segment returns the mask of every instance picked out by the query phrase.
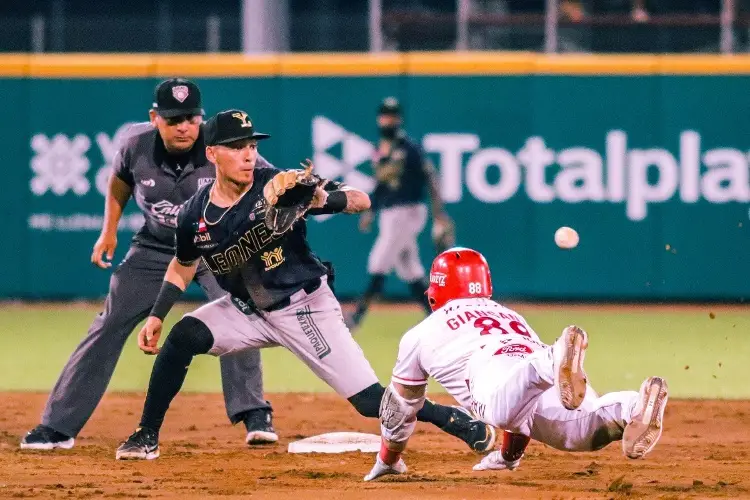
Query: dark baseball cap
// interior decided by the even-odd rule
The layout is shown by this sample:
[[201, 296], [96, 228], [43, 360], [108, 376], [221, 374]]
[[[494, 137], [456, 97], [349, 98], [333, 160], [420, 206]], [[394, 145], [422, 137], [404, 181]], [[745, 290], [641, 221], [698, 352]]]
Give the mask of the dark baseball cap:
[[167, 118], [183, 115], [203, 115], [204, 111], [202, 107], [201, 93], [197, 85], [191, 81], [180, 78], [173, 78], [164, 81], [157, 85], [154, 95], [153, 109], [161, 116]]
[[399, 101], [394, 97], [386, 97], [381, 103], [378, 109], [379, 114], [386, 114], [400, 116], [401, 114], [401, 107]]
[[207, 121], [204, 128], [205, 138], [205, 142], [207, 146], [226, 144], [239, 140], [248, 138], [260, 140], [269, 138], [270, 135], [256, 132], [252, 123], [247, 113], [241, 110], [233, 109], [229, 109], [218, 113]]

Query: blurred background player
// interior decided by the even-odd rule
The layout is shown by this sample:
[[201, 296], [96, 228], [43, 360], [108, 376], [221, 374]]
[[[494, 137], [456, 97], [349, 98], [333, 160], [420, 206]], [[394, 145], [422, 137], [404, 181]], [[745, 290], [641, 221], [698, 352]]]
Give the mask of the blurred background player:
[[380, 410], [383, 443], [375, 465], [364, 480], [371, 480], [385, 474], [404, 473], [406, 467], [400, 456], [416, 426], [415, 414], [423, 404], [428, 377], [434, 377], [465, 409], [471, 409], [481, 420], [505, 431], [502, 449], [485, 457], [473, 470], [517, 469], [530, 437], [562, 451], [594, 451], [622, 438], [623, 453], [630, 458], [642, 458], [655, 446], [662, 433], [662, 421], [668, 397], [666, 381], [658, 377], [648, 377], [637, 391], [623, 391], [597, 396], [588, 383], [583, 366], [588, 340], [586, 332], [576, 326], [568, 326], [552, 346], [545, 345], [521, 315], [491, 300], [492, 286], [488, 264], [480, 253], [467, 248], [454, 248], [438, 256], [432, 264], [428, 297], [434, 313], [402, 337], [391, 383], [386, 390]]
[[[174, 78], [163, 81], [156, 88], [149, 122], [132, 125], [116, 156], [105, 199], [104, 225], [91, 255], [91, 262], [104, 270], [110, 267], [117, 244], [117, 228], [125, 206], [132, 195], [145, 218], [145, 223], [135, 235], [126, 256], [113, 272], [103, 311], [97, 317], [63, 369], [48, 399], [42, 415], [41, 424], [27, 433], [20, 445], [23, 449], [48, 450], [73, 447], [75, 438], [91, 416], [105, 392], [127, 339], [136, 325], [146, 318], [159, 292], [165, 271], [174, 254], [174, 242], [178, 209], [202, 186], [211, 183], [215, 176], [215, 166], [206, 158], [202, 126], [203, 110], [200, 89], [193, 81]], [[270, 403], [264, 400], [260, 353], [252, 349], [221, 358], [221, 373], [227, 413], [233, 424], [244, 420], [247, 431], [247, 444], [274, 442], [279, 439], [272, 426]], [[210, 301], [227, 295], [207, 268], [201, 264], [195, 278]]]
[[433, 224], [433, 238], [439, 251], [454, 243], [453, 223], [445, 212], [440, 195], [439, 179], [434, 166], [421, 147], [407, 136], [403, 128], [401, 105], [395, 97], [388, 97], [382, 101], [378, 109], [377, 122], [380, 138], [372, 165], [377, 183], [371, 198], [372, 204], [371, 210], [361, 215], [360, 230], [368, 233], [376, 213], [378, 217], [378, 235], [369, 255], [367, 271], [370, 279], [368, 287], [357, 303], [355, 312], [347, 317], [347, 324], [353, 329], [358, 327], [364, 318], [372, 300], [382, 292], [386, 277], [394, 270], [399, 278], [408, 284], [412, 297], [421, 304], [428, 315], [430, 311], [424, 292], [427, 287], [424, 268], [419, 256], [418, 237], [426, 226], [428, 209], [425, 203], [425, 193], [429, 194]]

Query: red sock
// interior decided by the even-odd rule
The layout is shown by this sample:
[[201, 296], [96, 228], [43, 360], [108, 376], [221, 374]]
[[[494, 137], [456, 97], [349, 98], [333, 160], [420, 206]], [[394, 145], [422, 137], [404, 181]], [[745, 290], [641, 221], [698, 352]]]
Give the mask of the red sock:
[[385, 442], [381, 440], [381, 446], [379, 454], [381, 461], [388, 465], [393, 465], [398, 462], [401, 456], [401, 452], [392, 451], [388, 449]]
[[501, 447], [501, 454], [504, 460], [511, 462], [518, 460], [524, 453], [527, 446], [530, 441], [530, 437], [520, 434], [515, 434], [508, 431], [504, 431], [503, 440]]

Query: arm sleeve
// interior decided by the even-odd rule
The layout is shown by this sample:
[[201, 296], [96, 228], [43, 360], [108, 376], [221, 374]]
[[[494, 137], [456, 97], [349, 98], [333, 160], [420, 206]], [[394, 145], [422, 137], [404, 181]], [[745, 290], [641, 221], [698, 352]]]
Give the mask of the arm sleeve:
[[189, 214], [190, 211], [186, 205], [179, 211], [177, 219], [177, 226], [175, 234], [175, 255], [178, 262], [185, 266], [191, 265], [196, 260], [201, 257], [200, 251], [195, 245], [194, 241], [195, 235], [199, 229], [200, 221], [193, 221]]
[[404, 335], [400, 342], [397, 360], [392, 375], [393, 381], [403, 385], [422, 385], [427, 383], [428, 379], [428, 374], [421, 364], [419, 353], [420, 353], [420, 338], [418, 329], [412, 329]]
[[124, 182], [131, 187], [133, 187], [135, 183], [130, 164], [130, 153], [127, 147], [122, 147], [116, 153], [113, 160], [113, 173]]

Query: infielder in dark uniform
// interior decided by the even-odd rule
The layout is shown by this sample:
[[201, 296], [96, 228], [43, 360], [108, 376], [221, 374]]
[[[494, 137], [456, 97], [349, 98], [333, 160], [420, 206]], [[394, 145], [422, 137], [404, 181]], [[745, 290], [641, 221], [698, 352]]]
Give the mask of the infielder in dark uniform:
[[[102, 258], [104, 253], [110, 261], [115, 251], [117, 227], [124, 207], [132, 195], [145, 217], [145, 224], [134, 237], [128, 253], [112, 275], [104, 309], [95, 319], [86, 336], [69, 359], [48, 399], [40, 424], [22, 439], [21, 448], [43, 450], [73, 447], [74, 439], [89, 419], [104, 394], [126, 341], [133, 329], [147, 316], [157, 297], [165, 271], [174, 254], [174, 237], [178, 210], [199, 188], [210, 184], [215, 176], [215, 167], [206, 158], [201, 124], [203, 113], [199, 89], [193, 82], [172, 78], [157, 86], [153, 107], [150, 113], [151, 123], [134, 124], [114, 161], [114, 174], [110, 179], [105, 204], [105, 222], [91, 257], [92, 262], [103, 269], [112, 265]], [[247, 443], [278, 441], [272, 425], [270, 404], [263, 398], [261, 362], [258, 350], [250, 349], [221, 359], [221, 372], [227, 412], [233, 424], [244, 420], [248, 432]], [[211, 301], [226, 294], [207, 268], [199, 267], [195, 278]]]
[[[308, 247], [304, 218], [283, 230], [268, 225], [267, 213], [281, 204], [279, 197], [296, 184], [303, 171], [256, 168], [257, 142], [270, 136], [256, 132], [246, 112], [229, 109], [214, 116], [206, 124], [206, 155], [217, 167], [217, 181], [200, 189], [185, 205], [178, 217], [175, 258], [169, 264], [161, 291], [139, 336], [139, 346], [147, 353], [159, 353], [154, 365], [139, 428], [117, 449], [116, 459], [153, 459], [159, 456], [158, 435], [169, 405], [182, 386], [193, 356], [206, 353], [221, 357], [246, 350], [280, 345], [286, 347], [364, 416], [377, 417], [384, 389], [363, 353], [344, 323], [340, 306], [329, 286], [329, 270]], [[187, 314], [173, 327], [161, 349], [157, 347], [163, 319], [194, 277], [201, 261], [205, 264], [228, 294]], [[422, 420], [431, 422], [464, 441], [477, 451], [486, 451], [494, 442], [494, 429], [455, 408], [428, 403], [418, 416]], [[310, 214], [358, 213], [370, 206], [367, 194], [338, 183], [321, 180], [308, 207]]]
[[425, 293], [428, 285], [420, 258], [417, 239], [427, 223], [427, 208], [424, 202], [426, 192], [429, 193], [433, 223], [433, 239], [438, 254], [455, 244], [452, 222], [445, 212], [440, 194], [437, 174], [432, 163], [420, 146], [408, 137], [402, 128], [402, 118], [400, 104], [394, 97], [387, 97], [381, 104], [378, 110], [377, 122], [380, 133], [378, 148], [372, 165], [377, 182], [372, 198], [372, 208], [361, 216], [360, 229], [365, 232], [369, 231], [374, 215], [378, 214], [378, 236], [370, 252], [367, 269], [370, 279], [368, 287], [357, 303], [356, 311], [346, 319], [351, 328], [357, 328], [364, 318], [372, 300], [382, 292], [387, 275], [395, 270], [398, 277], [409, 285], [411, 294], [423, 307], [428, 316], [431, 312]]

